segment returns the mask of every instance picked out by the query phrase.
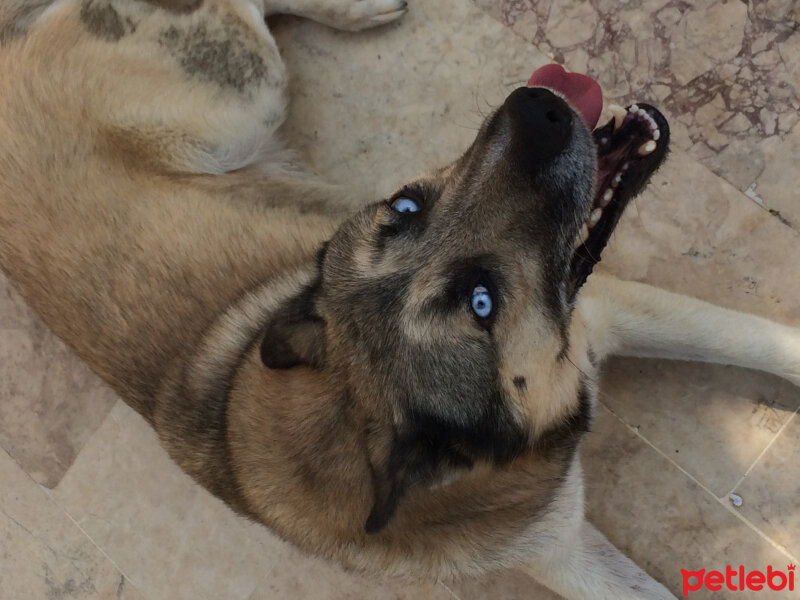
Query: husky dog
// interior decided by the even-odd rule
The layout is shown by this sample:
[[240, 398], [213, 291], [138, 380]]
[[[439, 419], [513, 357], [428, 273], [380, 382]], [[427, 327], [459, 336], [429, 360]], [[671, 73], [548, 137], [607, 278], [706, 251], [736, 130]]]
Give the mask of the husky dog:
[[600, 100], [581, 98], [551, 70], [514, 92], [488, 117], [471, 145], [456, 162], [418, 177], [379, 202], [322, 182], [291, 164], [275, 133], [287, 113], [287, 73], [264, 18], [275, 13], [293, 13], [342, 29], [356, 30], [394, 21], [407, 11], [402, 0], [59, 0], [55, 3], [9, 0], [0, 12], [0, 264], [16, 287], [57, 333], [154, 428], [173, 459], [211, 493], [300, 547], [354, 569], [419, 577], [448, 577], [521, 564], [547, 586], [568, 598], [671, 598], [670, 592], [625, 557], [584, 519], [582, 475], [576, 452], [596, 400], [598, 365], [611, 354], [698, 359], [767, 370], [800, 384], [800, 330], [592, 272], [623, 210], [664, 159], [669, 141], [668, 123], [654, 107], [639, 103], [592, 133]]

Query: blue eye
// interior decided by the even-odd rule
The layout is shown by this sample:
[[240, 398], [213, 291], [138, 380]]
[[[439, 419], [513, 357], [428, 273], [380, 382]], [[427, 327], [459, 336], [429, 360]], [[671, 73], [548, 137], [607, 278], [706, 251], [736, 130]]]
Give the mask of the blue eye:
[[482, 285], [477, 285], [473, 290], [471, 300], [471, 305], [474, 312], [479, 318], [487, 318], [492, 314], [493, 304], [491, 296], [487, 288]]
[[391, 203], [391, 208], [397, 212], [404, 213], [409, 213], [418, 212], [420, 208], [417, 202], [407, 197], [399, 197]]

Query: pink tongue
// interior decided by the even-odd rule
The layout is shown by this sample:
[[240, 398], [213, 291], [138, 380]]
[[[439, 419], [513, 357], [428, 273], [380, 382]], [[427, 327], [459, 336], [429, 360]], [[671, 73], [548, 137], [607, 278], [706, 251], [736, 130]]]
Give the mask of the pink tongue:
[[602, 108], [602, 92], [600, 86], [595, 80], [588, 76], [576, 73], [568, 73], [559, 64], [550, 64], [539, 68], [532, 75], [528, 82], [528, 87], [537, 86], [547, 87], [561, 93], [573, 108], [579, 112], [590, 130], [595, 128], [599, 119]]

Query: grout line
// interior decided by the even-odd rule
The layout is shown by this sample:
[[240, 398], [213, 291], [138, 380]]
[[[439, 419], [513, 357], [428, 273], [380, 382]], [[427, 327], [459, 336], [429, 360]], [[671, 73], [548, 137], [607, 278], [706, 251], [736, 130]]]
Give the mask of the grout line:
[[141, 588], [120, 566], [88, 533], [72, 516], [63, 506], [54, 499], [51, 494], [50, 498], [63, 512], [69, 519], [115, 568], [144, 598], [148, 598]]
[[800, 563], [800, 559], [792, 554], [789, 549], [771, 539], [771, 538], [747, 518], [743, 515], [727, 502], [723, 500], [718, 500], [718, 502], [726, 508], [730, 512], [742, 521], [746, 525], [776, 549], [780, 553], [790, 560], [794, 564]]
[[[132, 585], [142, 598], [147, 598], [135, 581], [126, 574], [114, 560], [110, 557], [72, 516], [65, 508], [54, 496], [54, 489], [50, 489], [33, 479], [30, 474], [21, 467], [17, 462], [4, 448], [0, 448], [0, 450], [21, 472], [34, 486], [44, 494], [46, 501], [52, 503], [69, 521], [75, 525], [78, 529], [101, 554], [105, 559], [109, 561], [119, 574], [123, 576], [126, 581]], [[82, 569], [77, 570], [82, 571]]]
[[781, 426], [776, 434], [759, 454], [753, 462], [747, 469], [742, 477], [738, 480], [730, 491], [725, 497], [728, 497], [739, 487], [761, 459], [766, 453], [791, 422], [800, 412], [800, 407], [798, 407], [789, 417], [783, 425]]
[[456, 600], [461, 600], [459, 596], [445, 583], [441, 581], [437, 584], [441, 586]]
[[647, 445], [654, 450], [693, 482], [709, 494], [716, 500], [719, 501], [718, 497], [705, 485], [668, 455], [643, 436], [637, 428], [629, 424], [621, 417], [603, 402], [603, 406], [630, 431], [633, 433]]
[[799, 559], [791, 554], [788, 549], [774, 541], [765, 533], [733, 507], [727, 500], [727, 496], [721, 499], [693, 475], [676, 462], [668, 455], [662, 451], [646, 438], [634, 427], [630, 425], [603, 402], [603, 406], [630, 431], [658, 454], [664, 458], [694, 483], [708, 494], [719, 504], [729, 512], [738, 518], [753, 531], [779, 552], [791, 560], [795, 564], [800, 563]]

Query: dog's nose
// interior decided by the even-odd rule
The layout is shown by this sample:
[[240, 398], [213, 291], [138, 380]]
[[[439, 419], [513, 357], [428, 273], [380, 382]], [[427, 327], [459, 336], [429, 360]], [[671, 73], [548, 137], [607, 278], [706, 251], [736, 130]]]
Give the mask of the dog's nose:
[[536, 160], [546, 160], [559, 154], [569, 143], [572, 131], [573, 113], [565, 101], [547, 89], [539, 87], [524, 87], [516, 90], [510, 94], [505, 103], [505, 108], [510, 119], [512, 127], [512, 135], [516, 137], [520, 150]]

